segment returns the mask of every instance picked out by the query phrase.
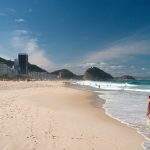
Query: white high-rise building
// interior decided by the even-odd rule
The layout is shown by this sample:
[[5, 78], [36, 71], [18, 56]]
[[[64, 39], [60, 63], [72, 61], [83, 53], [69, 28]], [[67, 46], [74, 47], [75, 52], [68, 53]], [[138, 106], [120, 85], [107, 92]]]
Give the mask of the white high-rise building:
[[18, 74], [16, 69], [11, 68], [8, 66], [6, 65], [8, 64], [0, 63], [0, 76], [3, 77], [13, 78]]

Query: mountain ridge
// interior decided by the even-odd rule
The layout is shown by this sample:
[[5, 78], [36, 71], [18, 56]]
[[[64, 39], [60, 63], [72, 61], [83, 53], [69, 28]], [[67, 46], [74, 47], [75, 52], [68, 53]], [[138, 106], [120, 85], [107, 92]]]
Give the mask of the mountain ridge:
[[83, 76], [81, 75], [77, 75], [70, 71], [66, 69], [59, 69], [61, 70], [57, 70], [50, 73], [51, 74], [55, 75], [59, 78], [64, 79], [79, 79], [79, 80], [83, 79]]
[[[47, 72], [49, 74], [56, 75], [57, 78], [65, 79], [69, 79], [84, 80], [119, 80], [117, 79], [125, 80], [130, 79], [135, 80], [135, 78], [131, 76], [127, 75], [119, 77], [114, 77], [110, 74], [96, 67], [92, 67], [87, 69], [83, 75], [77, 75], [70, 71], [66, 69], [62, 69], [51, 72], [49, 72], [46, 70], [34, 64], [28, 63], [28, 70], [32, 72]], [[7, 60], [1, 57], [0, 58], [0, 62], [7, 64], [10, 68], [11, 67], [14, 65], [14, 61], [10, 60]]]

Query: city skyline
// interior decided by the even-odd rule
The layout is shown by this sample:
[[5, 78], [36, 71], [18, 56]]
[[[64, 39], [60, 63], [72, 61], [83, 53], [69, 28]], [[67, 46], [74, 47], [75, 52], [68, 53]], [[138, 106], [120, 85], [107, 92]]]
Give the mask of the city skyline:
[[82, 74], [89, 67], [94, 66], [98, 67], [115, 76], [128, 74], [136, 76], [150, 76], [149, 58], [150, 54], [150, 19], [149, 21], [150, 13], [149, 9], [150, 7], [150, 2], [147, 0], [122, 0], [124, 1], [116, 0], [115, 2], [110, 0], [101, 1], [95, 0], [94, 1], [88, 0], [87, 1], [81, 0], [72, 1], [66, 0], [63, 1], [59, 0], [48, 0], [42, 1], [38, 0], [24, 1], [13, 0], [15, 1], [7, 0], [2, 0], [0, 3], [0, 32], [1, 36], [0, 45], [0, 57], [13, 60], [18, 53], [28, 53], [30, 62], [39, 66], [51, 72], [55, 70], [65, 68], [70, 70], [77, 74]]

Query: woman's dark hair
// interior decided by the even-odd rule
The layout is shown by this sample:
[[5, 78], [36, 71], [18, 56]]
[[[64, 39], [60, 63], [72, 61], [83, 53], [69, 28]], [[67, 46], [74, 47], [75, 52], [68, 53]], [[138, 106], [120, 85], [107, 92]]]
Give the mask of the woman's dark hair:
[[150, 100], [150, 95], [149, 98]]

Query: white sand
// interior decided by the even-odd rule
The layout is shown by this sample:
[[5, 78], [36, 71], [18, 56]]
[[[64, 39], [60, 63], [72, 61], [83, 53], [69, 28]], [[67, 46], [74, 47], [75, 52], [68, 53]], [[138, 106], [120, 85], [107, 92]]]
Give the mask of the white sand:
[[142, 150], [141, 143], [145, 139], [134, 130], [110, 118], [105, 114], [103, 109], [98, 109], [91, 106], [89, 98], [93, 94], [88, 92], [76, 90], [64, 87], [61, 82], [51, 82], [46, 81], [42, 82], [0, 82], [0, 146], [0, 150]]

